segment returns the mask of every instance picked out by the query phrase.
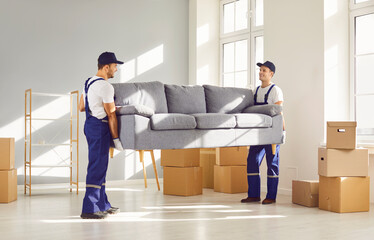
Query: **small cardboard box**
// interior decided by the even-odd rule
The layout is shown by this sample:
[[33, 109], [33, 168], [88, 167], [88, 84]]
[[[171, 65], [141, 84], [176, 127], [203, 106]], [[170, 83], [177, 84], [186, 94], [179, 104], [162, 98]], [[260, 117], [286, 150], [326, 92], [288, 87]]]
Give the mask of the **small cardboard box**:
[[243, 147], [232, 147], [216, 148], [216, 165], [225, 166], [245, 166], [247, 165], [247, 161], [248, 151], [249, 147], [245, 146]]
[[324, 210], [341, 213], [356, 212], [362, 212], [369, 211], [370, 203], [370, 196], [369, 191], [370, 181], [369, 177], [329, 177], [319, 176], [319, 208]]
[[327, 122], [327, 137], [326, 146], [327, 148], [340, 149], [355, 149], [356, 147], [356, 129], [357, 123], [354, 121], [347, 121], [345, 122]]
[[221, 166], [215, 165], [214, 168], [214, 192], [233, 193], [243, 193], [248, 191], [247, 175], [247, 171], [246, 166]]
[[17, 200], [17, 171], [16, 169], [12, 169], [10, 170], [0, 170], [0, 203], [8, 203]]
[[292, 203], [297, 204], [308, 207], [318, 207], [319, 185], [319, 184], [318, 180], [293, 180], [292, 183]]
[[161, 166], [165, 166], [184, 167], [199, 167], [200, 165], [200, 150], [201, 149], [198, 148], [194, 149], [173, 149], [161, 150]]
[[318, 148], [318, 174], [322, 176], [329, 177], [337, 177], [364, 176], [368, 176], [368, 170], [369, 160], [368, 149], [363, 148], [359, 148], [351, 150], [345, 149], [336, 149]]
[[200, 149], [200, 167], [202, 167], [203, 175], [203, 188], [208, 188], [213, 189], [214, 187], [214, 167], [216, 160], [216, 151], [213, 147], [208, 149]]
[[202, 167], [164, 167], [163, 174], [164, 178], [163, 179], [163, 190], [165, 195], [172, 195], [187, 196], [198, 195], [202, 194]]
[[0, 170], [10, 170], [14, 168], [15, 160], [15, 152], [14, 148], [15, 142], [14, 138], [0, 138]]

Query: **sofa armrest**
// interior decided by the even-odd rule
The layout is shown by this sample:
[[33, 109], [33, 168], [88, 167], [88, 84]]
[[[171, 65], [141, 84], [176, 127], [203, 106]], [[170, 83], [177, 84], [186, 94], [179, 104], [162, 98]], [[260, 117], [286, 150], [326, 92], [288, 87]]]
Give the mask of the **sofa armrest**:
[[256, 113], [268, 115], [272, 117], [277, 115], [281, 113], [282, 111], [282, 106], [275, 104], [268, 104], [264, 105], [255, 105], [245, 108], [242, 113]]
[[155, 113], [153, 109], [144, 105], [143, 105], [137, 104], [139, 105], [129, 105], [121, 106], [116, 109], [116, 114], [120, 116], [121, 115], [131, 115], [135, 114], [140, 115], [146, 117], [150, 117]]

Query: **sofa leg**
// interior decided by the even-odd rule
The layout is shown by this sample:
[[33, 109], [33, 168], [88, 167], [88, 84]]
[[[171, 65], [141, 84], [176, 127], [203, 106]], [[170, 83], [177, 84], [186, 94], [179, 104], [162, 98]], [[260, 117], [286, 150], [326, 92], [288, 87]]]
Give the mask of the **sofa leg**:
[[139, 151], [140, 159], [141, 164], [142, 162], [143, 172], [144, 178], [145, 188], [147, 188], [147, 180], [146, 169], [144, 165], [144, 150], [137, 150]]
[[155, 176], [157, 184], [158, 189], [160, 192], [160, 187], [159, 183], [157, 170], [155, 160], [154, 154], [153, 150], [149, 150], [150, 154], [151, 154], [153, 166], [155, 174]]
[[276, 151], [276, 144], [272, 144], [272, 154], [275, 155]]

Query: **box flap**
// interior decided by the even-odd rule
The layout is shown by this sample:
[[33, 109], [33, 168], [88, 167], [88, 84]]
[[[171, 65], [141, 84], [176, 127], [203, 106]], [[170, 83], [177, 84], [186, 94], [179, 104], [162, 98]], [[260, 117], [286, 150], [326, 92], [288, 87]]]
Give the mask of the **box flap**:
[[338, 121], [336, 122], [328, 121], [327, 124], [328, 127], [355, 127], [357, 126], [357, 122], [355, 121]]

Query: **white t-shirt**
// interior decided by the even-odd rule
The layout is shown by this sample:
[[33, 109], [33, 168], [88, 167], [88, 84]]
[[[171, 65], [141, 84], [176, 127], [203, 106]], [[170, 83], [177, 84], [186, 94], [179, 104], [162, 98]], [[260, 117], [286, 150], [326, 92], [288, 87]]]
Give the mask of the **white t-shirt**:
[[[103, 103], [109, 103], [114, 102], [114, 89], [113, 87], [108, 81], [104, 80], [98, 80], [91, 85], [88, 90], [88, 94], [87, 99], [91, 113], [91, 115], [99, 119], [102, 119], [107, 116], [106, 112], [105, 111]], [[95, 76], [88, 81], [88, 85], [89, 84], [94, 80], [99, 78], [101, 77]], [[85, 90], [83, 86], [83, 98], [85, 101]]]
[[[268, 104], [274, 104], [279, 101], [284, 101], [283, 98], [283, 94], [281, 89], [276, 85], [275, 85], [270, 92], [268, 98]], [[257, 93], [257, 102], [260, 103], [264, 103], [265, 101], [265, 95], [268, 91], [271, 86], [275, 84], [274, 83], [270, 83], [272, 84], [268, 86], [264, 88], [263, 88], [260, 86]], [[252, 93], [255, 94], [256, 92], [257, 86]]]

